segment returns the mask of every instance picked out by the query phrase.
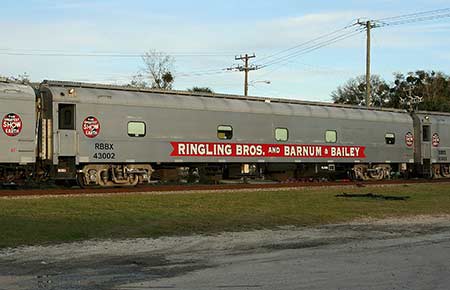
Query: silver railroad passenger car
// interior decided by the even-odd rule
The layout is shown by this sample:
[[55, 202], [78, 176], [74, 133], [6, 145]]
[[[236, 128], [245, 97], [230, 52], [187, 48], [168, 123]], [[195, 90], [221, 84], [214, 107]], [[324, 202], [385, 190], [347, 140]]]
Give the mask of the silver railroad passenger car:
[[184, 168], [235, 179], [248, 173], [260, 177], [277, 179], [300, 178], [322, 174], [326, 176], [338, 176], [340, 172], [364, 180], [389, 178], [394, 174], [406, 173], [414, 162], [414, 131], [412, 118], [406, 111], [355, 107], [281, 99], [249, 97], [227, 95], [145, 90], [92, 84], [48, 81], [41, 83], [39, 101], [42, 105], [42, 137], [39, 142], [40, 156], [54, 166], [55, 176], [62, 178], [77, 178], [84, 185], [132, 185], [149, 180], [153, 171]]
[[438, 178], [441, 177], [450, 177], [450, 114], [438, 112], [418, 112], [412, 114], [414, 122], [416, 140], [415, 145], [415, 155], [416, 171], [421, 175]]
[[32, 177], [32, 170], [34, 167], [36, 152], [35, 148], [36, 140], [36, 98], [34, 90], [29, 86], [4, 82], [0, 82], [0, 119], [1, 123], [0, 136], [0, 183], [9, 183], [18, 180], [24, 180]]

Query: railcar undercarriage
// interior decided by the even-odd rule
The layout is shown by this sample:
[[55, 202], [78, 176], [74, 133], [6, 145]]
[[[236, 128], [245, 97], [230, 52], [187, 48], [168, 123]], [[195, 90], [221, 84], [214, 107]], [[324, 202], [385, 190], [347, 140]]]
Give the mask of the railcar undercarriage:
[[377, 180], [390, 179], [392, 175], [391, 176], [392, 170], [392, 166], [388, 164], [370, 164], [372, 165], [364, 164], [356, 164], [352, 169], [354, 176], [355, 179], [360, 180], [366, 181], [373, 180]]
[[[291, 182], [309, 182], [343, 180], [343, 179], [369, 181], [383, 180], [395, 178], [408, 178], [411, 168], [405, 164], [355, 164], [345, 163], [339, 164], [319, 163], [268, 163], [264, 164], [256, 163], [234, 163], [224, 164], [192, 163], [179, 166], [172, 164], [153, 165], [147, 164], [85, 164], [72, 171], [68, 165], [64, 163], [53, 170], [41, 166], [37, 173], [35, 166], [0, 165], [0, 184], [36, 184], [47, 181], [51, 175], [57, 180], [69, 181], [76, 177], [77, 184], [82, 187], [128, 187], [151, 182], [174, 183], [191, 183], [216, 184], [225, 181], [233, 181], [246, 182], [251, 180], [258, 181]], [[432, 178], [450, 178], [450, 164], [433, 164], [432, 169]]]
[[113, 186], [136, 186], [136, 185], [150, 182], [151, 176], [154, 171], [150, 164], [86, 164], [77, 173], [77, 180], [79, 185], [83, 187], [90, 186], [112, 187]]
[[449, 178], [450, 176], [450, 164], [433, 164], [432, 167], [432, 178]]
[[[269, 180], [279, 182], [329, 181], [347, 179], [352, 180], [375, 181], [409, 176], [409, 167], [405, 164], [349, 164], [310, 163], [294, 164], [296, 163], [252, 164], [229, 163], [231, 164], [185, 164], [179, 167], [167, 164], [155, 168], [154, 178], [159, 181], [165, 183], [175, 182], [200, 183], [217, 183], [223, 180], [241, 180], [245, 181], [253, 179], [258, 180]], [[450, 176], [448, 166], [445, 171]]]
[[3, 163], [0, 167], [0, 184], [7, 185], [20, 185], [25, 183], [33, 178], [33, 168], [29, 166], [22, 166], [15, 164], [9, 164], [3, 165]]

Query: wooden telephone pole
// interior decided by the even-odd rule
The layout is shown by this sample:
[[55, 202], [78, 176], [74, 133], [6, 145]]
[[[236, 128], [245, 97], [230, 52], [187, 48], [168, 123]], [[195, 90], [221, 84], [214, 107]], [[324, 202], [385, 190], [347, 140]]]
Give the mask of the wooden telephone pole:
[[365, 102], [367, 107], [369, 107], [371, 103], [371, 86], [370, 81], [371, 75], [371, 71], [370, 67], [371, 63], [370, 57], [371, 45], [371, 28], [375, 28], [377, 26], [374, 24], [370, 22], [372, 21], [369, 20], [365, 22], [361, 22], [359, 19], [356, 24], [358, 24], [365, 27], [367, 36], [366, 37], [366, 97]]
[[244, 71], [245, 76], [244, 79], [244, 96], [248, 96], [248, 72], [251, 71], [256, 70], [260, 67], [256, 66], [249, 66], [249, 59], [254, 58], [257, 56], [254, 54], [250, 55], [246, 54], [244, 55], [237, 56], [236, 55], [235, 60], [240, 60], [244, 61], [244, 66], [241, 65], [236, 67], [230, 68], [229, 69], [229, 70], [233, 70], [235, 69], [240, 71]]

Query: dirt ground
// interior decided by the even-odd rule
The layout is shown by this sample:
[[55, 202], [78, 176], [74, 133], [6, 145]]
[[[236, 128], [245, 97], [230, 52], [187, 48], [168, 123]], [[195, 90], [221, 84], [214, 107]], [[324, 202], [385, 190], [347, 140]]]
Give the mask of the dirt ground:
[[[154, 239], [108, 240], [3, 249], [0, 253], [0, 289], [161, 289], [165, 288], [182, 289], [195, 289], [182, 287], [173, 284], [162, 286], [153, 286], [155, 282], [184, 277], [210, 269], [219, 268], [230, 263], [230, 258], [235, 263], [254, 254], [272, 255], [287, 250], [317, 249], [334, 248], [348, 245], [356, 248], [372, 241], [384, 241], [400, 239], [407, 241], [426, 236], [450, 233], [450, 215], [440, 216], [417, 216], [400, 219], [396, 218], [379, 220], [358, 220], [350, 223], [328, 225], [312, 228], [283, 227], [276, 230], [261, 230], [249, 232], [224, 233], [212, 236], [201, 235], [180, 237], [167, 237]], [[267, 289], [260, 285], [254, 288]], [[244, 285], [240, 289], [250, 289]], [[297, 252], [300, 256], [305, 253]]]

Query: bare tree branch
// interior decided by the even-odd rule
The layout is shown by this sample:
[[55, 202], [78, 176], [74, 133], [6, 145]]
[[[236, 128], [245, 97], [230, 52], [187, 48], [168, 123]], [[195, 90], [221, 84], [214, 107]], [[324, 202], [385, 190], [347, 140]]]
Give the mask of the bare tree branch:
[[162, 52], [153, 51], [149, 51], [143, 55], [142, 59], [144, 66], [140, 72], [134, 76], [129, 86], [140, 87], [149, 87], [157, 89], [169, 90], [173, 88], [172, 87], [174, 80], [173, 66], [174, 62], [174, 58], [171, 56]]

